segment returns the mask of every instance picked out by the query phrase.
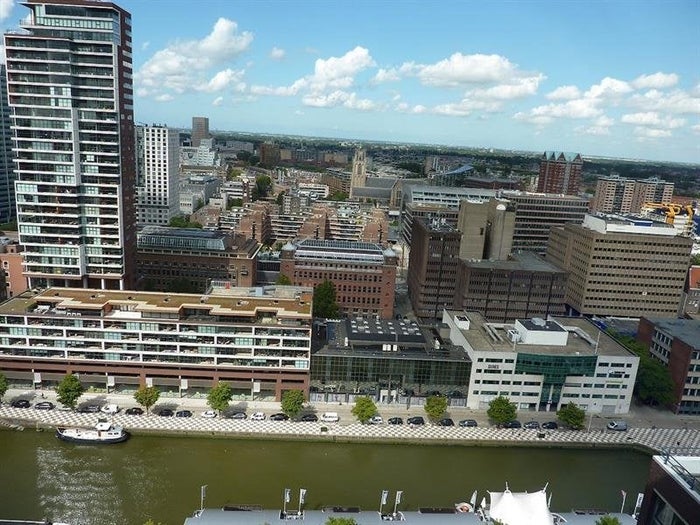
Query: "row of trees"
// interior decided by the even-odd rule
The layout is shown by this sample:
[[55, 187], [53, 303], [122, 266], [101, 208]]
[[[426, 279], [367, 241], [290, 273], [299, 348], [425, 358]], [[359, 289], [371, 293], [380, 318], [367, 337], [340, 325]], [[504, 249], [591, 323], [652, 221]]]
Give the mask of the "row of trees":
[[[500, 426], [516, 419], [517, 411], [517, 406], [505, 396], [499, 396], [490, 402], [487, 414], [490, 419]], [[579, 407], [574, 403], [569, 403], [561, 408], [557, 413], [558, 420], [564, 425], [575, 430], [579, 430], [583, 428], [585, 419], [585, 411]]]

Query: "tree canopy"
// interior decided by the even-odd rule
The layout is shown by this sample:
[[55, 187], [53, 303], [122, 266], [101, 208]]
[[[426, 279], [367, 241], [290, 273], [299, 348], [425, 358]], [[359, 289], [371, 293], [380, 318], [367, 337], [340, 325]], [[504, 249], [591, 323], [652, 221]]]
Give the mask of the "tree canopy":
[[289, 277], [281, 273], [280, 274], [277, 279], [276, 282], [277, 285], [290, 285], [293, 283], [292, 282]]
[[561, 408], [557, 413], [558, 418], [561, 423], [575, 430], [579, 430], [583, 428], [585, 419], [585, 411], [572, 402], [571, 402]]
[[252, 190], [251, 195], [251, 200], [254, 201], [267, 197], [268, 194], [272, 187], [272, 182], [271, 178], [267, 175], [258, 175], [255, 180], [255, 184]]
[[364, 424], [372, 417], [377, 414], [377, 410], [375, 402], [370, 398], [366, 396], [356, 398], [354, 407], [352, 409], [352, 413], [360, 422]]
[[282, 394], [281, 407], [282, 411], [292, 419], [296, 417], [302, 411], [305, 400], [305, 396], [303, 390], [287, 390]]
[[230, 400], [232, 399], [233, 393], [231, 386], [226, 383], [220, 382], [210, 390], [207, 396], [207, 403], [211, 408], [220, 412], [228, 408]]
[[134, 398], [137, 403], [145, 408], [147, 415], [149, 412], [151, 407], [156, 404], [160, 396], [160, 392], [157, 387], [153, 386], [150, 387], [142, 386], [134, 393]]
[[57, 398], [58, 402], [71, 409], [75, 409], [78, 400], [84, 392], [85, 390], [78, 377], [72, 374], [67, 374], [56, 387]]
[[337, 318], [339, 311], [338, 305], [336, 301], [336, 294], [335, 285], [330, 280], [326, 280], [314, 288], [313, 301], [313, 317], [330, 318]]
[[354, 518], [340, 517], [329, 517], [325, 523], [325, 525], [358, 525]]
[[597, 521], [596, 519], [595, 525], [622, 525], [620, 521], [617, 517], [607, 515], [600, 517]]
[[2, 399], [6, 393], [9, 387], [9, 385], [7, 379], [4, 374], [0, 373], [0, 404], [2, 403]]
[[443, 417], [446, 411], [447, 407], [447, 398], [444, 396], [433, 395], [428, 397], [425, 402], [424, 409], [429, 418], [433, 421], [435, 421]]
[[194, 221], [190, 221], [188, 217], [181, 216], [177, 216], [171, 218], [169, 222], [169, 227], [183, 228], [200, 229], [203, 227], [201, 223]]
[[504, 396], [500, 396], [490, 401], [487, 413], [488, 417], [500, 425], [516, 419], [516, 414], [517, 412], [516, 405]]

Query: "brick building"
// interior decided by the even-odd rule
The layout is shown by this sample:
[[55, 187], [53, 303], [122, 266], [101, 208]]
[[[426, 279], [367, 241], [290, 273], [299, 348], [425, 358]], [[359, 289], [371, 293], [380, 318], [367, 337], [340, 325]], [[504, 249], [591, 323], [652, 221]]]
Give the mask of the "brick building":
[[579, 188], [583, 161], [580, 154], [569, 153], [565, 152], [545, 151], [540, 160], [537, 192], [560, 194], [575, 195], [579, 193]]

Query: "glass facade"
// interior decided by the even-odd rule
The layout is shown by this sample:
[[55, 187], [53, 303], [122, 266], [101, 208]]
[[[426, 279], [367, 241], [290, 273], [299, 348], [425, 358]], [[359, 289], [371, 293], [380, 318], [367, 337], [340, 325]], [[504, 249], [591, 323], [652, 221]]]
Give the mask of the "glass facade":
[[543, 375], [542, 392], [540, 402], [544, 403], [548, 402], [559, 403], [562, 388], [568, 376], [585, 376], [594, 377], [597, 359], [597, 355], [582, 356], [560, 355], [546, 355], [522, 353], [518, 353], [515, 368], [515, 374], [524, 374]]

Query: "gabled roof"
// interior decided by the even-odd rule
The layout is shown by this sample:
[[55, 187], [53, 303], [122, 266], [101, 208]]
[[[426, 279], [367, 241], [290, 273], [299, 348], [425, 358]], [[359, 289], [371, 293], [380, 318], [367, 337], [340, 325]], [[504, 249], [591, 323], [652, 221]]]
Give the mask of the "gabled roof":
[[567, 152], [549, 151], [545, 151], [543, 157], [545, 159], [551, 161], [579, 162], [582, 162], [581, 156], [579, 153]]

